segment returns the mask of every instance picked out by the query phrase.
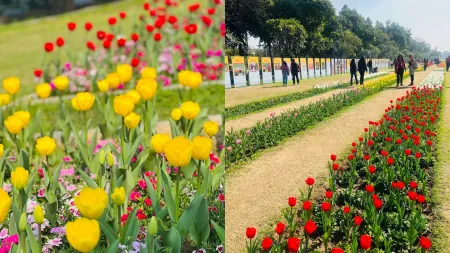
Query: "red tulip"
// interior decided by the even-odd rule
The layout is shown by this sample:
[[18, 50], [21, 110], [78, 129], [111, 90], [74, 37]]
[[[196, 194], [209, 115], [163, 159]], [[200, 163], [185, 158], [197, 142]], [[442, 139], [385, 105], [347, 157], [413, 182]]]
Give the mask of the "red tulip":
[[146, 10], [148, 10], [150, 7], [149, 3], [144, 3], [143, 8]]
[[212, 23], [212, 19], [210, 17], [206, 16], [202, 16], [202, 18], [201, 18], [203, 22], [206, 26], [210, 26]]
[[60, 37], [58, 37], [56, 41], [56, 45], [59, 47], [62, 47], [65, 43], [64, 39]]
[[137, 41], [139, 40], [139, 35], [135, 33], [134, 32], [131, 36], [131, 39], [136, 42]]
[[331, 207], [331, 204], [328, 202], [322, 202], [322, 210], [326, 212], [330, 211]]
[[43, 71], [39, 69], [35, 69], [37, 70], [34, 70], [34, 73], [35, 77], [40, 78], [42, 76], [43, 72]]
[[374, 145], [374, 141], [370, 140], [367, 142], [368, 147], [369, 146], [373, 146]]
[[408, 194], [408, 198], [413, 201], [415, 201], [417, 197], [417, 193], [412, 191], [409, 191]]
[[162, 38], [161, 34], [160, 33], [156, 33], [154, 36], [154, 40], [156, 41], [160, 41]]
[[303, 204], [303, 210], [308, 211], [311, 209], [312, 205], [313, 204], [309, 201], [304, 201]]
[[296, 198], [295, 197], [292, 197], [288, 198], [288, 203], [290, 207], [295, 207], [296, 205]]
[[373, 174], [374, 173], [376, 172], [376, 167], [372, 165], [371, 164], [368, 168], [369, 173]]
[[124, 47], [126, 43], [126, 40], [123, 38], [121, 38], [117, 40], [117, 43], [118, 47]]
[[275, 232], [279, 235], [280, 235], [284, 233], [285, 229], [285, 227], [286, 227], [284, 223], [280, 222], [276, 225]]
[[207, 11], [209, 15], [211, 15], [215, 14], [215, 9], [213, 8], [209, 8]]
[[423, 249], [429, 250], [427, 249], [431, 248], [432, 245], [431, 240], [423, 236], [422, 235], [419, 241], [420, 245]]
[[332, 168], [335, 172], [336, 171], [339, 169], [339, 165], [336, 163], [335, 162], [332, 166]]
[[397, 183], [398, 189], [403, 190], [405, 188], [405, 184], [402, 182], [400, 181]]
[[374, 191], [374, 187], [373, 186], [368, 184], [368, 185], [365, 186], [366, 192], [371, 193], [375, 192]]
[[378, 209], [382, 208], [383, 204], [382, 200], [381, 200], [377, 198], [377, 199], [374, 200], [374, 206]]
[[93, 27], [92, 23], [88, 22], [86, 23], [85, 24], [85, 29], [86, 31], [90, 31]]
[[333, 192], [329, 190], [327, 190], [325, 196], [327, 197], [325, 198], [331, 199], [333, 196]]
[[87, 45], [88, 49], [93, 50], [91, 51], [95, 51], [96, 48], [94, 43], [90, 41], [88, 41], [86, 45]]
[[356, 142], [352, 142], [352, 146], [355, 147], [357, 146], [357, 143]]
[[193, 4], [189, 6], [189, 10], [190, 12], [194, 12], [199, 9], [200, 5], [201, 4], [195, 3], [197, 4]]
[[74, 22], [69, 22], [67, 25], [68, 29], [71, 31], [75, 30], [76, 28], [76, 23]]
[[394, 163], [394, 159], [390, 157], [387, 159], [388, 166], [389, 165], [395, 164]]
[[106, 33], [103, 31], [99, 30], [98, 32], [97, 30], [97, 37], [99, 40], [103, 40], [106, 36]]
[[271, 249], [273, 242], [271, 238], [266, 237], [266, 238], [263, 239], [261, 243], [261, 246], [263, 250], [268, 251]]
[[133, 58], [131, 62], [131, 66], [136, 67], [138, 66], [140, 61], [139, 58]]
[[406, 153], [404, 154], [408, 156], [411, 155], [411, 150], [407, 149], [405, 149], [404, 153]]
[[305, 181], [307, 185], [311, 186], [314, 185], [315, 181], [314, 178], [308, 177]]
[[330, 158], [332, 161], [336, 161], [337, 157], [335, 154], [331, 154], [330, 157]]
[[417, 201], [418, 202], [422, 204], [425, 203], [425, 199], [426, 200], [424, 195], [418, 194], [416, 199]]
[[107, 40], [106, 39], [103, 43], [103, 47], [106, 49], [109, 49], [111, 45], [111, 41]]
[[169, 16], [168, 21], [170, 24], [173, 24], [177, 22], [177, 18], [174, 16]]
[[185, 28], [186, 33], [191, 34], [195, 34], [197, 30], [197, 25], [195, 24], [189, 24], [191, 25], [186, 25]]
[[115, 25], [117, 21], [118, 20], [114, 17], [110, 17], [108, 20], [109, 25]]
[[148, 32], [152, 32], [154, 29], [154, 27], [150, 25], [148, 25], [147, 24], [146, 29]]
[[307, 234], [309, 235], [313, 234], [316, 230], [317, 229], [317, 225], [312, 220], [308, 220], [305, 224], [305, 225], [304, 229]]
[[256, 233], [256, 229], [252, 227], [248, 227], [246, 230], [246, 234], [247, 238], [251, 239], [255, 237]]
[[345, 253], [344, 250], [343, 250], [340, 248], [333, 248], [331, 251], [331, 253]]
[[300, 245], [300, 239], [298, 238], [288, 238], [287, 244], [287, 248], [288, 252], [294, 252], [294, 253], [298, 252]]
[[344, 206], [343, 211], [346, 215], [347, 214], [350, 212], [350, 207], [348, 206]]
[[354, 223], [356, 226], [360, 226], [360, 225], [363, 221], [363, 219], [359, 216], [355, 216], [354, 219]]
[[420, 152], [416, 152], [415, 157], [418, 159], [422, 158], [421, 157], [421, 153]]
[[126, 17], [126, 13], [125, 12], [121, 12], [120, 11], [119, 16], [121, 19], [125, 19]]
[[49, 42], [47, 42], [46, 44], [45, 42], [44, 48], [46, 52], [52, 52], [54, 48], [54, 47], [53, 43]]
[[348, 161], [349, 159], [350, 161], [354, 159], [354, 158], [353, 154], [349, 154], [351, 155], [348, 155], [347, 159], [348, 157]]
[[414, 189], [418, 187], [418, 186], [417, 182], [413, 181], [412, 180], [409, 184], [410, 188], [413, 188]]
[[370, 159], [370, 155], [364, 155], [363, 159], [367, 161], [371, 160]]
[[365, 234], [360, 237], [360, 244], [361, 248], [365, 250], [369, 250], [371, 246], [372, 240], [372, 238], [368, 235]]

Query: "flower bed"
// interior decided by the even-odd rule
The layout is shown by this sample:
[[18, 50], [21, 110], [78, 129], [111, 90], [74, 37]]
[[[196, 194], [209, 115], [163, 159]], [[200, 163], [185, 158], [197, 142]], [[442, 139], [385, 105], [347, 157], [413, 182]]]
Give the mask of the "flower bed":
[[[337, 81], [335, 82], [322, 84], [316, 85], [313, 86], [313, 89], [320, 89], [333, 87], [341, 85], [345, 82], [343, 81]], [[365, 76], [365, 80], [366, 80], [378, 77], [383, 76], [388, 74], [388, 72], [377, 72], [379, 73], [375, 73], [369, 74]], [[346, 83], [350, 83], [350, 80], [347, 80]]]
[[328, 187], [325, 191], [325, 196], [311, 200], [315, 182], [313, 178], [307, 178], [308, 192], [302, 192], [299, 198], [291, 197], [288, 201], [289, 208], [284, 212], [285, 221], [277, 224], [274, 235], [269, 234], [261, 241], [255, 239], [256, 230], [247, 227], [247, 236], [250, 240], [247, 252], [254, 252], [258, 249], [273, 252], [309, 252], [313, 250], [336, 253], [351, 252], [427, 252], [432, 244], [428, 236], [430, 232], [428, 225], [432, 216], [431, 207], [427, 202], [433, 182], [433, 168], [435, 157], [435, 147], [437, 124], [441, 102], [442, 89], [415, 88], [391, 104], [382, 119], [369, 123], [369, 127], [364, 129], [365, 134], [352, 144], [350, 153], [346, 158], [338, 159], [335, 154], [330, 156]]
[[257, 112], [266, 109], [306, 98], [310, 97], [330, 91], [336, 89], [347, 87], [351, 84], [348, 82], [339, 81], [331, 84], [323, 84], [312, 87], [314, 88], [303, 92], [290, 93], [290, 94], [277, 97], [269, 98], [264, 100], [233, 106], [234, 107], [225, 108], [225, 118], [229, 120], [248, 114]]
[[368, 83], [363, 87], [359, 89], [354, 89], [339, 93], [330, 97], [300, 108], [284, 112], [278, 116], [272, 115], [263, 121], [257, 122], [252, 128], [228, 132], [225, 138], [225, 143], [227, 144], [226, 163], [227, 166], [249, 158], [257, 152], [277, 145], [287, 138], [295, 135], [313, 125], [343, 109], [359, 102], [371, 95], [381, 91], [393, 84], [396, 79], [396, 75], [390, 75], [379, 80]]
[[[0, 120], [2, 127], [0, 134], [0, 238], [0, 252], [130, 252], [170, 252], [193, 251], [224, 252], [224, 187], [224, 152], [220, 148], [222, 143], [219, 123], [208, 120], [208, 111], [202, 102], [207, 94], [209, 100], [224, 101], [222, 93], [214, 95], [215, 87], [203, 89], [204, 81], [212, 78], [215, 72], [210, 69], [221, 61], [215, 48], [223, 48], [224, 26], [224, 8], [220, 1], [180, 2], [175, 5], [166, 0], [143, 4], [142, 16], [136, 18], [135, 32], [126, 39], [120, 35], [121, 19], [130, 18], [123, 12], [109, 19], [110, 32], [96, 31], [96, 40], [108, 52], [103, 56], [94, 42], [87, 42], [86, 52], [81, 52], [86, 63], [77, 62], [96, 73], [77, 79], [78, 64], [60, 66], [61, 60], [52, 43], [45, 44], [46, 56], [42, 70], [35, 73], [43, 83], [36, 86], [37, 99], [33, 108], [16, 97], [21, 87], [21, 81], [13, 76], [2, 81], [6, 93], [0, 94]], [[182, 87], [178, 89], [158, 89], [168, 83], [161, 76], [175, 78]], [[58, 95], [56, 106], [48, 109], [46, 99], [52, 94]], [[170, 121], [167, 129], [157, 128], [161, 114]], [[85, 24], [86, 36], [90, 37], [93, 24]], [[71, 98], [62, 95], [87, 89], [92, 92], [79, 92]], [[77, 24], [71, 21], [68, 25], [69, 33], [76, 28]], [[50, 126], [44, 125], [42, 120], [55, 119]], [[66, 51], [70, 59], [79, 52]], [[58, 48], [64, 46], [64, 40], [57, 39]], [[173, 69], [166, 66], [169, 62], [179, 65]], [[209, 62], [208, 67], [200, 66], [203, 61]], [[114, 61], [117, 54], [126, 56]], [[97, 56], [105, 57], [98, 62]]]
[[444, 69], [440, 68], [438, 68], [428, 74], [424, 80], [423, 79], [419, 86], [423, 87], [427, 87], [431, 88], [438, 87], [442, 86], [444, 81]]

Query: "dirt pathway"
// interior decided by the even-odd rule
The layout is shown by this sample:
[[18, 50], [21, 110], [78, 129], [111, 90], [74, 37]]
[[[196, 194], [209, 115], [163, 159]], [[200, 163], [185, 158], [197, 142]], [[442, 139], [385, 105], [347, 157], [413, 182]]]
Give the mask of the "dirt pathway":
[[[300, 80], [300, 85], [293, 86], [291, 81], [289, 82], [287, 87], [283, 87], [282, 84], [269, 84], [252, 86], [239, 88], [229, 89], [225, 89], [225, 107], [229, 107], [234, 106], [239, 104], [243, 104], [259, 100], [270, 97], [279, 96], [295, 92], [298, 92], [310, 89], [315, 85], [334, 82], [339, 80], [348, 81], [349, 79], [349, 73], [333, 76], [319, 77], [311, 79], [306, 79]], [[381, 69], [380, 72], [386, 72], [391, 71], [388, 69]]]
[[[258, 229], [264, 228], [270, 219], [280, 215], [280, 209], [286, 206], [287, 198], [291, 196], [298, 196], [300, 187], [304, 186], [304, 180], [309, 176], [315, 177], [322, 182], [327, 172], [327, 164], [330, 154], [341, 154], [347, 150], [351, 142], [358, 138], [363, 128], [368, 126], [368, 120], [375, 120], [381, 117], [390, 100], [404, 95], [407, 89], [391, 89], [381, 92], [329, 119], [321, 122], [311, 129], [306, 130], [301, 134], [291, 138], [282, 145], [265, 152], [259, 157], [235, 171], [228, 174], [226, 180], [227, 205], [226, 210], [226, 249], [230, 252], [240, 252], [245, 246], [245, 228], [252, 225]], [[429, 73], [419, 72], [416, 76], [417, 84]]]
[[436, 207], [435, 211], [436, 215], [434, 222], [433, 234], [433, 247], [435, 243], [437, 248], [441, 252], [450, 252], [450, 248], [449, 244], [450, 238], [450, 230], [448, 229], [450, 225], [450, 186], [447, 181], [450, 177], [450, 74], [446, 73], [446, 84], [443, 95], [444, 107], [441, 114], [441, 119], [439, 131], [438, 150], [437, 169], [434, 188], [433, 189], [433, 198], [432, 200]]

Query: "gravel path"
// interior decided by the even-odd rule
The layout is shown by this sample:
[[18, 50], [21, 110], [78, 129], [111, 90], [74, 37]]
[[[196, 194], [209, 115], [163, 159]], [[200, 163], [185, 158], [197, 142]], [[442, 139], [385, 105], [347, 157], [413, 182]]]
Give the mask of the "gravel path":
[[[281, 208], [286, 206], [288, 196], [298, 196], [300, 187], [304, 186], [304, 180], [309, 176], [315, 177], [321, 182], [326, 176], [328, 163], [330, 154], [343, 154], [349, 147], [350, 143], [359, 137], [363, 128], [368, 126], [368, 121], [379, 119], [388, 105], [390, 100], [404, 95], [409, 88], [399, 89], [390, 89], [379, 93], [327, 120], [321, 122], [311, 129], [306, 130], [301, 134], [291, 138], [283, 144], [265, 152], [253, 161], [228, 174], [226, 180], [227, 205], [226, 210], [226, 247], [228, 252], [240, 252], [245, 246], [245, 228], [252, 225], [258, 229], [264, 228], [270, 218], [279, 216]], [[420, 71], [416, 76], [417, 84], [428, 74]], [[410, 81], [405, 79], [406, 84]]]
[[[332, 76], [320, 77], [310, 79], [306, 79], [300, 80], [300, 85], [293, 86], [290, 79], [287, 87], [283, 87], [282, 84], [269, 84], [252, 86], [239, 88], [229, 89], [225, 89], [225, 107], [230, 107], [235, 105], [248, 103], [254, 101], [260, 100], [271, 97], [278, 96], [295, 92], [303, 91], [311, 88], [315, 85], [334, 82], [342, 80], [348, 82], [350, 73]], [[387, 72], [392, 70], [390, 69], [380, 69], [379, 71], [383, 72]]]

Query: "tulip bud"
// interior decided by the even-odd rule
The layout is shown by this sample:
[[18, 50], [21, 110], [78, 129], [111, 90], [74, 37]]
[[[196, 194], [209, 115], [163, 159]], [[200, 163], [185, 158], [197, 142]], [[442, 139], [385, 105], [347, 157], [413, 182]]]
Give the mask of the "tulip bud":
[[33, 214], [34, 218], [34, 221], [38, 224], [43, 224], [44, 222], [44, 215], [43, 210], [41, 206], [37, 205], [34, 210]]
[[99, 158], [100, 165], [101, 164], [103, 165], [105, 162], [106, 157], [105, 159], [105, 153], [103, 149], [100, 151]]
[[114, 158], [111, 152], [109, 152], [108, 155], [107, 160], [108, 164], [110, 167], [114, 166]]
[[155, 216], [152, 216], [150, 220], [149, 226], [148, 227], [148, 231], [151, 236], [153, 236], [157, 234], [158, 228], [157, 220]]
[[25, 213], [22, 213], [22, 214], [19, 221], [19, 230], [23, 232], [24, 231], [26, 230], [27, 224], [27, 217]]

